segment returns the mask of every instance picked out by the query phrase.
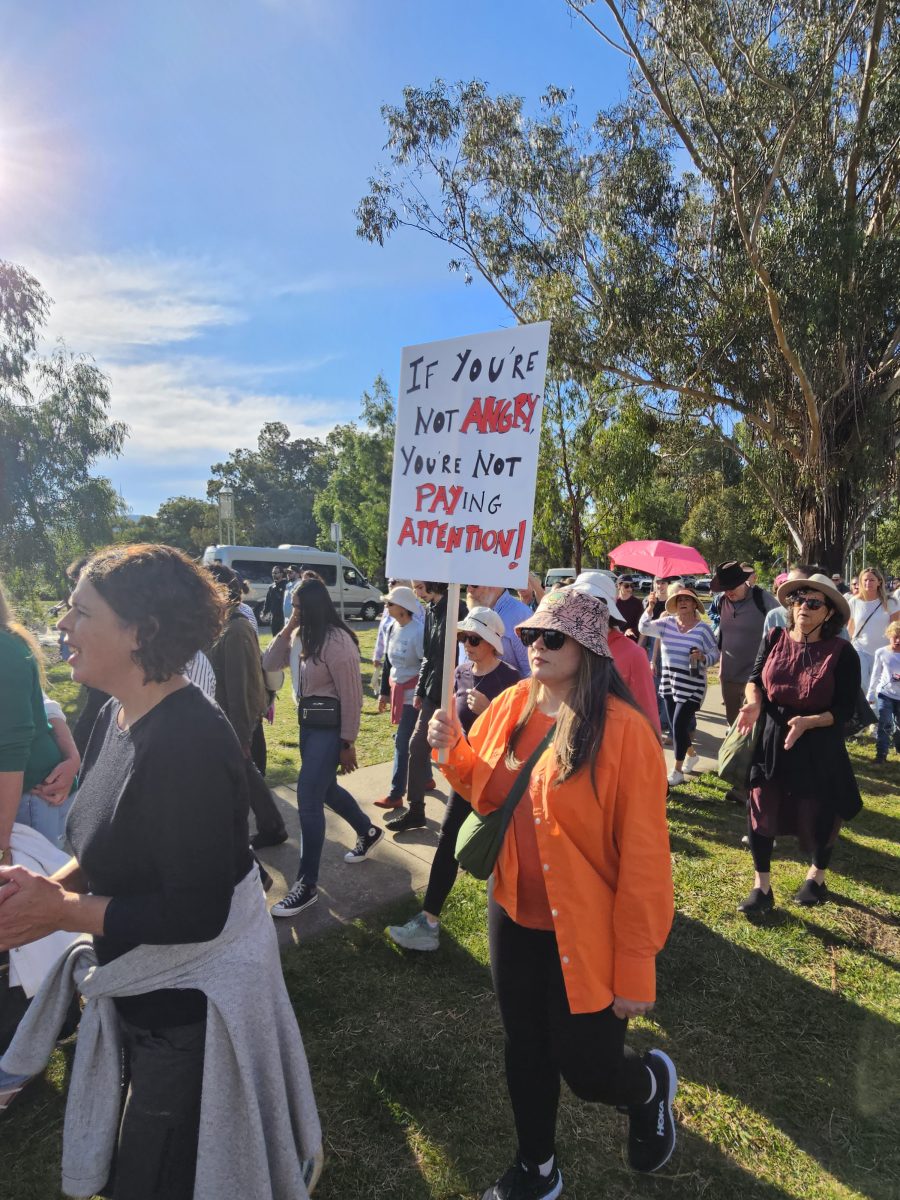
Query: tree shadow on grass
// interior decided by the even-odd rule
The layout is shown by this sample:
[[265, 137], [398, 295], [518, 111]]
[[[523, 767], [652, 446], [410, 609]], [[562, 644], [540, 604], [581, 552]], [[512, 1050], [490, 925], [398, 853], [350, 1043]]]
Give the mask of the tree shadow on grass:
[[897, 1027], [872, 1012], [809, 982], [751, 950], [736, 945], [699, 922], [678, 913], [666, 950], [660, 960], [660, 998], [656, 1011], [683, 1075], [734, 1097], [778, 1126], [800, 1149], [846, 1185], [875, 1200], [895, 1197], [900, 1179], [900, 1157], [893, 1118], [900, 1074], [900, 1040]]

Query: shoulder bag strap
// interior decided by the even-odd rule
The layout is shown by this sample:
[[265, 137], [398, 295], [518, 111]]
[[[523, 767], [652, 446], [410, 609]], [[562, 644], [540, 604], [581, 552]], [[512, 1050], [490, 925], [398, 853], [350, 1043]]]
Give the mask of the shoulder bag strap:
[[861, 628], [853, 634], [853, 639], [854, 642], [861, 636], [866, 626], [881, 606], [882, 603], [880, 599], [876, 602], [876, 606], [867, 616]]
[[501, 825], [504, 832], [508, 827], [515, 808], [522, 797], [528, 785], [533, 770], [538, 760], [551, 743], [555, 733], [556, 723], [554, 722], [544, 737], [525, 763], [518, 774], [505, 800], [501, 810]]

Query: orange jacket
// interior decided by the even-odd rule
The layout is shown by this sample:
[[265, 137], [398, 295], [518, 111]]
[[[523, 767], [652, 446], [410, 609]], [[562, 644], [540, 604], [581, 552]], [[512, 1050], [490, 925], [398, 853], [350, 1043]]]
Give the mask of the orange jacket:
[[[597, 798], [586, 768], [556, 787], [556, 765], [552, 746], [540, 757], [532, 774], [528, 793], [571, 1012], [595, 1012], [610, 1006], [615, 995], [648, 1003], [655, 999], [655, 957], [664, 945], [674, 914], [671, 863], [666, 817], [666, 775], [662, 750], [646, 718], [626, 703], [610, 697], [603, 740], [596, 764]], [[495, 766], [505, 753], [509, 736], [528, 697], [530, 679], [500, 693], [451, 752], [442, 769], [451, 786], [483, 813], [492, 806], [480, 799]], [[494, 871], [494, 897], [515, 921], [518, 867], [515, 838], [506, 837]]]

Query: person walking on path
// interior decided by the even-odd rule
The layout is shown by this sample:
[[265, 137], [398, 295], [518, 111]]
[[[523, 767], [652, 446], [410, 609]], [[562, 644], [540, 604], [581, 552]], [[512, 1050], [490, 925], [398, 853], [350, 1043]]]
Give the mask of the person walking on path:
[[325, 585], [318, 579], [303, 579], [293, 594], [293, 609], [290, 621], [267, 649], [263, 664], [267, 670], [283, 669], [289, 664], [291, 639], [296, 629], [302, 644], [300, 664], [300, 771], [296, 785], [301, 833], [301, 852], [296, 882], [284, 898], [271, 907], [273, 917], [290, 918], [317, 902], [319, 867], [325, 839], [325, 804], [350, 824], [357, 836], [355, 846], [343, 856], [348, 863], [363, 862], [383, 836], [383, 831], [373, 826], [353, 796], [337, 782], [338, 767], [346, 774], [358, 769], [355, 743], [359, 732], [363, 697], [357, 637], [339, 617]]
[[285, 622], [284, 605], [284, 596], [286, 584], [286, 578], [281, 568], [277, 565], [272, 568], [272, 583], [268, 588], [262, 610], [262, 616], [269, 616], [272, 636], [276, 635], [283, 627]]
[[691, 726], [704, 700], [707, 688], [707, 670], [719, 660], [719, 650], [710, 626], [702, 620], [703, 606], [697, 592], [683, 585], [671, 592], [666, 603], [666, 616], [653, 621], [646, 612], [640, 622], [640, 633], [660, 640], [662, 664], [660, 689], [665, 701], [674, 741], [674, 767], [667, 778], [671, 787], [684, 783], [685, 773], [693, 772], [699, 760], [691, 740]]
[[[458, 641], [465, 647], [466, 661], [455, 670], [455, 698], [457, 716], [464, 735], [497, 695], [520, 680], [518, 672], [502, 659], [504, 624], [498, 612], [478, 606], [470, 608], [466, 618], [458, 627]], [[448, 801], [423, 903], [423, 910], [403, 926], [390, 926], [387, 931], [393, 941], [405, 949], [430, 951], [438, 948], [441, 911], [457, 877], [458, 866], [455, 856], [456, 841], [461, 826], [472, 810], [467, 800], [454, 790]]]
[[[408, 810], [403, 814], [394, 816], [386, 822], [387, 828], [395, 834], [426, 827], [425, 792], [432, 778], [429, 748], [427, 738], [428, 722], [442, 701], [444, 652], [447, 604], [447, 584], [442, 582], [422, 582], [422, 599], [428, 602], [424, 630], [423, 655], [414, 695], [414, 702], [418, 715], [409, 744], [407, 787]], [[460, 601], [458, 616], [460, 620], [465, 617], [468, 608]]]
[[878, 720], [876, 739], [876, 763], [883, 763], [887, 761], [889, 747], [892, 734], [895, 751], [900, 755], [900, 620], [895, 619], [887, 626], [886, 633], [888, 644], [876, 650], [867, 697], [870, 704], [877, 704]]
[[374, 802], [377, 807], [393, 810], [402, 807], [407, 785], [409, 750], [409, 743], [419, 713], [414, 705], [414, 693], [423, 656], [424, 638], [424, 622], [417, 621], [415, 614], [421, 607], [412, 589], [405, 586], [394, 586], [385, 598], [390, 621], [384, 652], [390, 665], [388, 694], [381, 693], [379, 700], [379, 714], [390, 708], [392, 724], [396, 726], [392, 775], [390, 789], [386, 796]]
[[449, 752], [442, 770], [451, 785], [483, 815], [501, 807], [523, 766], [549, 737], [551, 743], [538, 757], [500, 850], [489, 895], [490, 964], [505, 1036], [506, 1075], [518, 1143], [513, 1164], [483, 1195], [483, 1200], [555, 1200], [564, 1188], [556, 1155], [555, 1132], [561, 1078], [584, 1100], [624, 1107], [629, 1117], [628, 1159], [634, 1169], [654, 1172], [670, 1159], [676, 1138], [671, 1106], [678, 1082], [673, 1062], [659, 1049], [640, 1056], [625, 1044], [628, 1018], [648, 1012], [655, 1001], [655, 958], [665, 942], [673, 917], [673, 893], [665, 805], [665, 765], [657, 737], [615, 670], [607, 643], [607, 606], [589, 594], [565, 587], [547, 594], [534, 614], [516, 629], [529, 654], [532, 676], [497, 696], [465, 738], [455, 712], [437, 711], [428, 729], [431, 746]]
[[644, 606], [639, 596], [635, 595], [635, 587], [631, 577], [622, 575], [618, 579], [616, 585], [616, 602], [620, 615], [619, 619], [626, 625], [622, 632], [627, 636], [637, 639], [639, 622], [644, 611]]
[[239, 611], [241, 584], [239, 576], [225, 564], [213, 564], [208, 568], [212, 576], [228, 591], [228, 611], [222, 632], [207, 654], [215, 676], [215, 699], [234, 729], [245, 759], [250, 805], [258, 828], [251, 840], [252, 848], [258, 849], [283, 843], [288, 836], [283, 819], [263, 776], [254, 754], [254, 743], [266, 746], [261, 721], [269, 703], [257, 636]]
[[850, 614], [848, 629], [852, 643], [860, 658], [862, 686], [864, 690], [868, 690], [876, 651], [883, 646], [888, 624], [900, 609], [900, 605], [887, 594], [884, 577], [879, 570], [869, 567], [859, 573], [859, 591], [857, 596], [850, 599]]
[[836, 635], [849, 616], [850, 605], [826, 575], [815, 573], [807, 579], [787, 580], [778, 590], [778, 600], [792, 609], [788, 630], [774, 629], [767, 637], [745, 688], [745, 701], [738, 715], [738, 730], [748, 735], [761, 717], [763, 721], [750, 772], [750, 798], [748, 808], [749, 842], [755, 868], [754, 887], [737, 908], [748, 916], [769, 912], [775, 904], [770, 874], [771, 856], [775, 838], [787, 834], [796, 835], [803, 850], [811, 854], [812, 864], [794, 902], [806, 907], [824, 903], [828, 896], [824, 878], [842, 822], [859, 813], [862, 802], [844, 739], [844, 724], [853, 716], [860, 685], [859, 659], [853, 646]]

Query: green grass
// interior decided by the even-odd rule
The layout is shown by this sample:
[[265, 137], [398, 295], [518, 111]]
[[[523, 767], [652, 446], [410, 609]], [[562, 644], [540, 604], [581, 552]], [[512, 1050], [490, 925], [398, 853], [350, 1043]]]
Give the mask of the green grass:
[[[712, 775], [673, 791], [669, 804], [677, 909], [672, 935], [659, 961], [659, 1001], [651, 1018], [633, 1022], [630, 1039], [637, 1048], [663, 1045], [678, 1064], [680, 1141], [673, 1162], [659, 1178], [635, 1176], [624, 1159], [624, 1117], [581, 1103], [563, 1089], [557, 1143], [571, 1200], [785, 1200], [893, 1200], [900, 1192], [900, 1148], [895, 1115], [900, 1097], [898, 953], [900, 949], [900, 807], [898, 766], [875, 767], [869, 742], [851, 748], [866, 809], [841, 835], [829, 881], [835, 902], [807, 911], [789, 903], [806, 870], [790, 840], [777, 848], [772, 880], [780, 905], [769, 919], [751, 924], [734, 907], [751, 884], [752, 864], [740, 844], [744, 818]], [[487, 962], [484, 885], [464, 877], [449, 900], [439, 954], [415, 956], [398, 951], [383, 934], [384, 924], [405, 919], [417, 908], [413, 898], [334, 934], [287, 950], [283, 966], [309, 1056], [326, 1138], [327, 1167], [316, 1200], [475, 1200], [507, 1163], [514, 1145], [502, 1069], [502, 1042]], [[12, 1200], [55, 1198], [67, 1049], [56, 1054], [46, 1079], [32, 1086], [0, 1125], [0, 1194]]]

